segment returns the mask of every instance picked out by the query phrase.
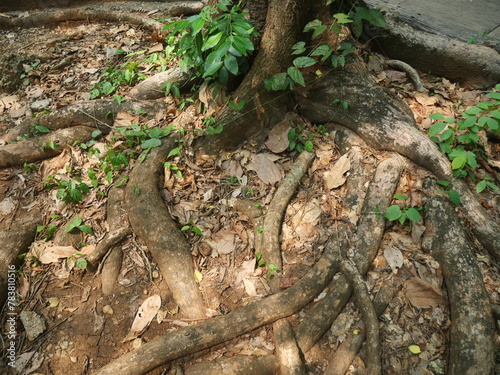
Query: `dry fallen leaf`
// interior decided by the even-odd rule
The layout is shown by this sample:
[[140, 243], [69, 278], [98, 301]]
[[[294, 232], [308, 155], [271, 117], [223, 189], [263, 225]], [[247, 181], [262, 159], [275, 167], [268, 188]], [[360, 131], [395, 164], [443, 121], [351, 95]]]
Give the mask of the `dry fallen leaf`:
[[340, 186], [344, 184], [347, 178], [343, 176], [350, 168], [350, 159], [348, 154], [343, 154], [337, 161], [329, 171], [325, 172], [325, 177], [327, 188], [331, 190]]
[[417, 277], [415, 277], [406, 282], [405, 286], [406, 292], [405, 291], [406, 296], [412, 305], [417, 308], [434, 308], [442, 302], [442, 294], [437, 290], [430, 284]]
[[210, 238], [205, 240], [213, 249], [212, 253], [212, 257], [215, 257], [219, 254], [228, 254], [232, 252], [235, 248], [235, 235], [233, 231], [228, 229], [224, 229], [220, 231], [213, 234]]
[[268, 149], [274, 153], [280, 153], [286, 150], [290, 143], [288, 137], [288, 133], [291, 127], [287, 119], [275, 125], [269, 134], [268, 139], [265, 144]]
[[39, 260], [43, 264], [47, 264], [57, 262], [62, 258], [66, 258], [70, 257], [74, 255], [78, 252], [74, 247], [70, 246], [59, 246], [53, 245], [53, 242], [35, 241], [32, 245], [28, 256], [33, 256]]
[[139, 308], [137, 313], [132, 324], [131, 330], [127, 336], [127, 341], [134, 339], [148, 326], [158, 312], [161, 306], [161, 297], [158, 295], [153, 295], [145, 300]]
[[251, 163], [247, 168], [252, 169], [257, 173], [257, 175], [264, 183], [269, 184], [273, 184], [281, 180], [282, 176], [282, 170], [278, 166], [273, 160], [272, 156], [267, 154], [257, 154], [253, 159]]
[[402, 253], [397, 247], [388, 245], [384, 250], [383, 254], [388, 264], [391, 268], [393, 273], [397, 273], [398, 270], [403, 266], [403, 262], [404, 258]]
[[139, 117], [134, 115], [132, 115], [125, 111], [121, 111], [116, 115], [115, 120], [113, 126], [116, 127], [124, 127], [129, 126], [132, 124], [137, 124], [139, 121]]

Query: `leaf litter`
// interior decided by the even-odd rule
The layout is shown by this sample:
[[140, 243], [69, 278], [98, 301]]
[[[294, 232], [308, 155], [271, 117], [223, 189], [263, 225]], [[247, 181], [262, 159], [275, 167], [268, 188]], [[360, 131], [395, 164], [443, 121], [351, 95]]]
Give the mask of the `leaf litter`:
[[[202, 230], [202, 237], [190, 231], [183, 232], [192, 245], [199, 281], [211, 315], [225, 314], [244, 303], [267, 295], [265, 276], [255, 260], [253, 227], [249, 218], [233, 209], [236, 199], [248, 199], [265, 207], [270, 201], [277, 185], [290, 167], [290, 154], [285, 152], [288, 147], [289, 122], [282, 122], [273, 129], [264, 147], [247, 144], [234, 153], [228, 153], [224, 167], [211, 160], [200, 161], [194, 169], [179, 157], [174, 160], [183, 177], [170, 173], [163, 190], [168, 205], [179, 226], [194, 225]], [[192, 323], [177, 318], [178, 310], [162, 283], [162, 278], [140, 239], [131, 237], [123, 245], [124, 260], [117, 284], [117, 293], [111, 298], [114, 314], [109, 314], [108, 301], [102, 300], [95, 281], [84, 270], [68, 269], [67, 259], [83, 249], [46, 243], [43, 253], [34, 245], [31, 252], [41, 263], [28, 259], [21, 282], [27, 310], [35, 309], [52, 328], [68, 317], [72, 319], [71, 330], [61, 329], [48, 336], [46, 348], [37, 360], [61, 374], [76, 361], [92, 360], [103, 365], [116, 351], [116, 344], [132, 333], [147, 340], [177, 327]], [[99, 71], [116, 59], [116, 49], [124, 48], [131, 52], [147, 49], [151, 52], [161, 49], [157, 42], [149, 42], [147, 31], [127, 25], [114, 26], [93, 24], [67, 25], [51, 30], [21, 30], [4, 38], [5, 31], [0, 32], [0, 50], [17, 50], [28, 41], [51, 57], [32, 70], [29, 83], [16, 95], [0, 95], [0, 121], [4, 122], [8, 115], [16, 124], [36, 112], [31, 105], [34, 101], [49, 99], [49, 108], [53, 110], [77, 101], [89, 99], [91, 86], [99, 79]], [[381, 249], [368, 275], [367, 282], [373, 293], [394, 278], [405, 280], [405, 288], [398, 293], [381, 319], [382, 336], [390, 356], [384, 359], [394, 368], [403, 368], [424, 369], [427, 363], [444, 359], [445, 341], [449, 319], [442, 279], [438, 266], [430, 256], [421, 253], [419, 241], [423, 227], [412, 237], [405, 231], [393, 227], [385, 236]], [[317, 154], [309, 176], [287, 209], [282, 228], [282, 242], [285, 276], [292, 283], [300, 278], [315, 261], [329, 233], [330, 218], [340, 214], [346, 179], [350, 168], [348, 154], [338, 155], [331, 138], [317, 133], [314, 141]], [[72, 148], [59, 156], [38, 164], [41, 175], [31, 175], [19, 168], [11, 177], [11, 190], [0, 190], [3, 205], [0, 214], [0, 224], [12, 213], [12, 203], [17, 191], [32, 199], [38, 193], [37, 205], [42, 208], [45, 223], [63, 227], [74, 209], [58, 202], [42, 189], [43, 180], [50, 174], [68, 178], [67, 165], [75, 166], [77, 171], [96, 163], [96, 157], [88, 159], [85, 153]], [[481, 99], [482, 92], [464, 90], [444, 79], [432, 81], [424, 76], [424, 83], [437, 94], [414, 93], [406, 77], [397, 71], [379, 72], [379, 82], [406, 101], [415, 114], [418, 125], [425, 131], [430, 125], [427, 115], [438, 112], [453, 117]], [[203, 359], [235, 354], [259, 355], [273, 353], [272, 334], [262, 327], [255, 338], [245, 334], [224, 347], [211, 350]], [[85, 242], [94, 246], [108, 229], [104, 215], [106, 199], [93, 194], [85, 199], [78, 214], [94, 227], [94, 234], [86, 236]], [[345, 337], [342, 330], [358, 318], [357, 311], [350, 303], [341, 315], [343, 323], [335, 326], [321, 341], [323, 350], [335, 348]], [[480, 260], [486, 286], [496, 302], [500, 301], [498, 277], [485, 257]], [[121, 112], [114, 126], [126, 126], [140, 121], [136, 115]], [[323, 357], [307, 353], [313, 372], [319, 368]], [[409, 358], [399, 348], [419, 348], [420, 353]], [[176, 108], [170, 108], [159, 121], [171, 121]], [[93, 329], [103, 334], [104, 341], [99, 342], [99, 353]], [[70, 65], [64, 66], [64, 56], [75, 55]], [[67, 348], [56, 350], [58, 342], [68, 342]], [[399, 189], [403, 194], [410, 188], [403, 181]], [[80, 301], [85, 289], [89, 291], [88, 300]], [[201, 118], [195, 116], [194, 125], [201, 128]], [[118, 94], [127, 94], [125, 87]], [[108, 147], [101, 143], [103, 152]], [[417, 174], [409, 177], [418, 180]]]

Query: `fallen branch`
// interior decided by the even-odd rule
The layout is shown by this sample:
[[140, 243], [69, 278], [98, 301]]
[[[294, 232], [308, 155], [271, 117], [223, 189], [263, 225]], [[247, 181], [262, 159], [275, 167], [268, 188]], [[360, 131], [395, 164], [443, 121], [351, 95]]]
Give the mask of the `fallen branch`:
[[451, 313], [451, 324], [448, 372], [450, 374], [471, 375], [492, 374], [494, 370], [494, 335], [495, 329], [489, 297], [483, 283], [483, 278], [475, 260], [473, 248], [460, 224], [454, 209], [445, 197], [435, 196], [427, 203], [428, 215], [426, 222], [426, 231], [422, 246], [440, 263], [446, 285]]

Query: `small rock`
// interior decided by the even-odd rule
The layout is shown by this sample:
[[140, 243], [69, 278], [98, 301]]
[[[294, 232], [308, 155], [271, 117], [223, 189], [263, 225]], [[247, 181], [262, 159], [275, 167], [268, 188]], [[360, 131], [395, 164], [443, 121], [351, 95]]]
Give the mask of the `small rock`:
[[45, 322], [41, 316], [32, 311], [23, 310], [20, 314], [20, 318], [25, 330], [28, 338], [31, 342], [44, 332], [46, 328]]
[[114, 312], [111, 306], [109, 305], [107, 305], [103, 307], [103, 313], [111, 315], [113, 315]]

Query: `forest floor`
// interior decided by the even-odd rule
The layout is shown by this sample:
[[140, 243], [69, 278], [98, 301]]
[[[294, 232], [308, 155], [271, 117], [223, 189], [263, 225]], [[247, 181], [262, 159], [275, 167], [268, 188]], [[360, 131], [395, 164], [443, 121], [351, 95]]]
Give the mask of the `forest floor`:
[[[271, 139], [264, 144], [248, 142], [234, 152], [223, 153], [216, 159], [194, 160], [190, 147], [194, 134], [202, 129], [205, 114], [198, 113], [188, 97], [178, 99], [164, 98], [164, 110], [156, 114], [153, 121], [144, 122], [139, 114], [123, 113], [114, 125], [112, 132], [92, 146], [101, 150], [118, 149], [126, 141], [116, 129], [137, 124], [150, 128], [174, 123], [184, 116], [185, 138], [182, 151], [170, 157], [162, 189], [169, 210], [191, 245], [200, 287], [211, 316], [223, 314], [270, 293], [263, 268], [258, 266], [254, 251], [254, 229], [249, 217], [234, 208], [237, 199], [246, 199], [263, 208], [271, 201], [279, 181], [291, 167], [297, 151], [270, 152], [277, 147]], [[19, 310], [34, 311], [40, 319], [36, 327], [26, 328], [18, 321], [18, 373], [65, 374], [79, 375], [100, 367], [136, 346], [157, 336], [195, 322], [184, 319], [141, 238], [131, 236], [122, 243], [123, 263], [113, 294], [102, 295], [99, 274], [75, 266], [78, 256], [56, 248], [44, 262], [26, 255], [18, 287], [20, 301]], [[25, 64], [19, 90], [13, 94], [0, 94], [0, 125], [3, 131], [30, 116], [34, 117], [91, 97], [91, 93], [106, 68], [130, 72], [132, 82], [139, 73], [149, 77], [166, 66], [162, 58], [165, 54], [160, 36], [133, 25], [69, 22], [53, 28], [37, 28], [0, 32], [0, 54], [22, 51], [47, 57]], [[445, 287], [437, 262], [421, 250], [418, 228], [391, 224], [385, 234], [379, 253], [367, 277], [368, 288], [374, 293], [385, 284], [403, 285], [380, 319], [382, 358], [386, 374], [442, 374], [447, 358], [447, 336], [450, 323]], [[42, 162], [0, 170], [0, 226], [10, 227], [19, 209], [39, 209], [43, 214], [43, 225], [36, 238], [40, 243], [50, 238], [50, 226], [62, 228], [76, 216], [93, 229], [77, 246], [79, 255], [91, 250], [109, 230], [106, 220], [106, 194], [110, 186], [96, 156], [90, 156], [87, 145], [75, 144], [56, 157]], [[292, 284], [307, 272], [318, 258], [341, 208], [340, 204], [346, 192], [344, 174], [349, 175], [349, 165], [336, 163], [340, 156], [332, 134], [311, 124], [302, 133], [312, 137], [317, 156], [287, 210], [282, 229], [285, 281]], [[467, 90], [442, 78], [421, 74], [426, 92], [416, 92], [403, 72], [388, 69], [377, 55], [371, 55], [369, 66], [379, 82], [409, 104], [423, 133], [431, 126], [430, 114], [439, 113], [455, 118], [467, 108], [484, 99], [484, 92]], [[274, 353], [271, 328], [264, 327], [226, 343], [181, 359], [182, 365], [238, 354], [256, 356]], [[321, 374], [327, 360], [360, 318], [357, 308], [350, 302], [328, 332], [306, 356], [310, 374]], [[76, 204], [67, 204], [56, 198], [57, 188], [46, 181], [54, 177], [65, 182], [78, 176], [89, 185], [88, 168], [96, 168], [98, 184]], [[421, 186], [428, 173], [405, 159], [406, 167], [396, 194], [407, 194], [410, 207], [425, 207]], [[131, 327], [139, 308], [147, 297], [161, 296], [161, 307], [138, 340], [130, 336]], [[493, 302], [500, 304], [500, 278], [487, 252], [477, 252], [476, 256]], [[500, 222], [499, 195], [486, 191], [479, 198], [495, 220]], [[360, 144], [366, 169], [387, 156]], [[363, 351], [351, 367], [350, 374], [358, 374], [363, 367]], [[119, 100], [125, 97], [130, 86], [118, 87]], [[170, 364], [149, 372], [153, 374], [168, 373]], [[500, 144], [490, 144], [492, 154], [498, 155]], [[408, 348], [417, 344], [421, 352], [415, 355]], [[137, 155], [128, 162], [127, 171], [137, 162]], [[302, 312], [293, 316], [292, 325], [300, 321]], [[116, 54], [117, 49], [124, 49], [129, 56]], [[287, 128], [281, 132], [281, 138], [287, 138]], [[341, 169], [341, 179], [333, 178]]]

